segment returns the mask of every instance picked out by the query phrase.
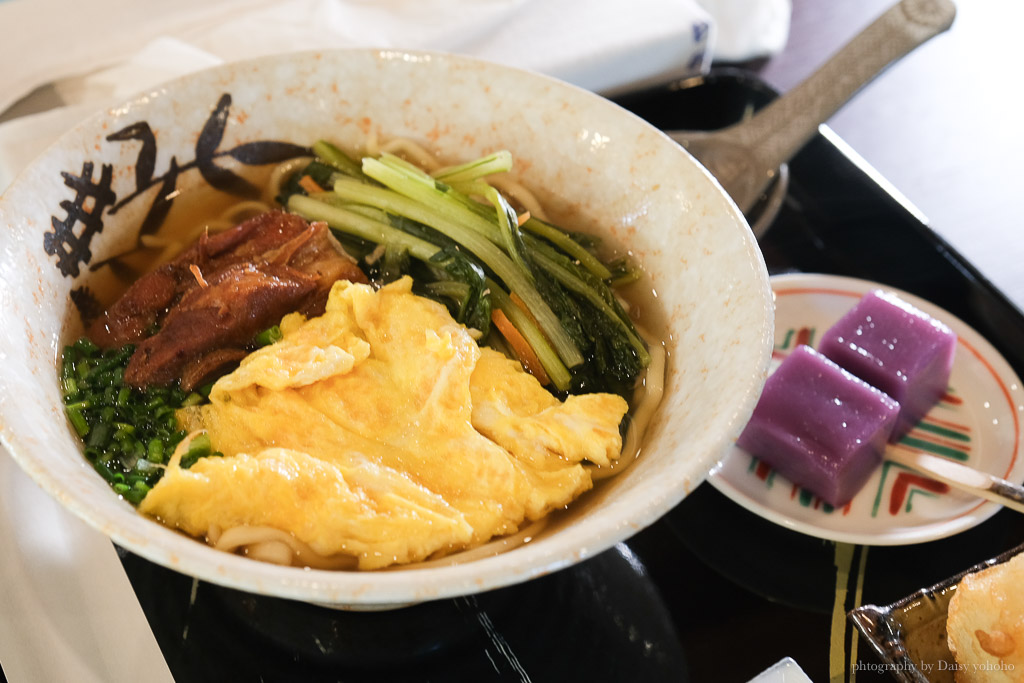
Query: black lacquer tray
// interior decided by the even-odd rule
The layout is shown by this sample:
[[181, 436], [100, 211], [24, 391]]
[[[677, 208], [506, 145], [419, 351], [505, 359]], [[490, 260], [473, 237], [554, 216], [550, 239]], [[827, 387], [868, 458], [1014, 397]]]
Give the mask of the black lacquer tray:
[[[630, 540], [582, 564], [532, 582], [468, 598], [441, 601], [383, 613], [337, 612], [304, 604], [246, 594], [193, 580], [123, 552], [121, 558], [175, 679], [182, 682], [365, 681], [497, 682], [646, 681], [742, 683], [788, 655], [816, 682], [894, 680], [846, 620], [846, 612], [861, 603], [888, 604], [1024, 542], [1024, 522], [1005, 510], [976, 528], [948, 539], [906, 547], [844, 547], [783, 529], [744, 510], [705, 484], [659, 521]], [[1024, 374], [1024, 316], [968, 263], [824, 136], [819, 135], [791, 162], [791, 185], [783, 210], [761, 244], [772, 273], [798, 271], [831, 273], [875, 280], [914, 293], [947, 309], [988, 338], [1019, 374]], [[773, 93], [753, 76], [740, 72], [719, 72], [620, 97], [616, 101], [662, 128], [717, 128], [736, 119], [749, 107], [772, 99]]]

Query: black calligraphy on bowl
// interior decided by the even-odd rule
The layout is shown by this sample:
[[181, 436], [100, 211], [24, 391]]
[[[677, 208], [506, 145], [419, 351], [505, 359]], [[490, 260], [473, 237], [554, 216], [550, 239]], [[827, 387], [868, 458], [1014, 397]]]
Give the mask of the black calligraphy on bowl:
[[[111, 260], [93, 263], [91, 240], [103, 230], [105, 216], [112, 216], [155, 186], [160, 186], [136, 234], [136, 248], [143, 236], [155, 233], [164, 222], [177, 195], [178, 184], [183, 174], [194, 171], [200, 174], [204, 182], [217, 189], [244, 198], [257, 198], [261, 191], [246, 179], [217, 162], [226, 158], [251, 166], [278, 163], [310, 153], [309, 148], [287, 142], [264, 140], [245, 142], [229, 149], [219, 150], [230, 120], [231, 94], [223, 93], [197, 136], [193, 160], [184, 162], [173, 156], [161, 174], [156, 175], [157, 143], [155, 132], [147, 121], [138, 121], [105, 137], [108, 142], [132, 142], [140, 145], [134, 168], [134, 191], [119, 199], [113, 188], [114, 167], [110, 164], [100, 164], [98, 170], [94, 161], [84, 160], [80, 173], [61, 171], [65, 186], [70, 190], [70, 198], [60, 200], [59, 207], [64, 216], [51, 215], [51, 229], [43, 234], [43, 246], [47, 254], [56, 257], [55, 264], [64, 277], [78, 277], [83, 265], [97, 271]], [[92, 307], [88, 291], [80, 287], [72, 292], [72, 300], [83, 314]]]

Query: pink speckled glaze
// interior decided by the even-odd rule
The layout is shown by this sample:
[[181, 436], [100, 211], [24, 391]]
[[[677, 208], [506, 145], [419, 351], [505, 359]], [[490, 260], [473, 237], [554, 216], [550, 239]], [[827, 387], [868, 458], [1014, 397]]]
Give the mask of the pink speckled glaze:
[[[64, 136], [13, 183], [0, 200], [3, 257], [0, 261], [0, 349], [4, 385], [0, 397], [0, 438], [25, 471], [68, 509], [128, 549], [155, 562], [211, 582], [253, 592], [350, 608], [384, 607], [483, 591], [530, 579], [591, 557], [657, 520], [702, 482], [748, 420], [767, 375], [773, 336], [773, 304], [763, 259], [740, 213], [703, 168], [658, 130], [600, 97], [549, 78], [467, 58], [392, 50], [362, 50], [294, 54], [228, 65], [177, 80], [95, 116]], [[651, 330], [664, 338], [669, 357], [667, 391], [638, 463], [576, 503], [564, 523], [552, 525], [533, 542], [502, 555], [448, 567], [369, 573], [313, 571], [264, 564], [214, 550], [142, 516], [115, 495], [85, 461], [63, 415], [55, 361], [61, 343], [78, 328], [68, 292], [87, 281], [88, 273], [64, 278], [43, 248], [43, 237], [62, 200], [71, 198], [60, 171], [80, 172], [84, 161], [113, 165], [113, 188], [120, 198], [132, 193], [138, 145], [107, 141], [106, 135], [145, 119], [156, 134], [158, 172], [171, 162], [194, 159], [197, 135], [220, 96], [229, 91], [233, 100], [222, 148], [265, 138], [306, 145], [326, 136], [353, 150], [363, 147], [369, 133], [411, 137], [431, 147], [443, 160], [463, 160], [504, 147], [517, 159], [515, 174], [545, 201], [584, 226], [612, 234], [641, 260], [648, 274], [641, 286], [656, 292], [664, 328]], [[105, 220], [104, 230], [91, 243], [94, 262], [117, 253], [134, 235], [148, 202], [137, 202]], [[183, 175], [179, 187], [202, 182], [195, 171]]]

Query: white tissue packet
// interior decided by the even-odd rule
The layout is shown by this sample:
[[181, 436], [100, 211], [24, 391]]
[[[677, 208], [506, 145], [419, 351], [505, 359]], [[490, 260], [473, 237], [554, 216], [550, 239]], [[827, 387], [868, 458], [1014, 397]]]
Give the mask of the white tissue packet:
[[[96, 109], [107, 106], [161, 82], [218, 63], [290, 51], [347, 47], [388, 47], [462, 53], [547, 74], [604, 94], [704, 72], [709, 68], [714, 28], [710, 15], [693, 0], [635, 0], [624, 13], [618, 0], [289, 0], [274, 2], [267, 0], [178, 0], [174, 3], [93, 0], [88, 3], [68, 3], [63, 0], [0, 0], [0, 63], [18, 64], [19, 68], [0, 70], [0, 113], [33, 89], [47, 84], [46, 99], [37, 94], [18, 103], [19, 116], [0, 124], [0, 193], [19, 171], [61, 133]], [[56, 99], [62, 106], [43, 113]]]
[[87, 3], [69, 3], [64, 0], [0, 0], [0, 63], [19, 66], [0, 70], [0, 113], [38, 86], [119, 65], [158, 37], [175, 38], [225, 62], [288, 51], [350, 47], [375, 47], [456, 52], [544, 72], [596, 91], [606, 91], [656, 77], [682, 76], [705, 70], [709, 66], [710, 15], [694, 0], [633, 0], [626, 13], [617, 0], [245, 0], [177, 0], [173, 3], [127, 0], [92, 0]]

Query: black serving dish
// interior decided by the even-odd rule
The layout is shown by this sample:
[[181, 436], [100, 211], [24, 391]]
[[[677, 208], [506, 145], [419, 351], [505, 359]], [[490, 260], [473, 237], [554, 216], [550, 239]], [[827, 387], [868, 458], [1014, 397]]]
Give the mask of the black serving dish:
[[[742, 509], [705, 483], [659, 521], [618, 546], [586, 562], [531, 582], [474, 596], [376, 613], [343, 612], [240, 592], [199, 582], [122, 551], [122, 562], [175, 680], [191, 682], [358, 681], [502, 682], [645, 681], [744, 683], [785, 657], [792, 657], [813, 681], [893, 681], [883, 659], [862, 641], [844, 616], [866, 603], [887, 604], [1024, 542], [1024, 527], [1014, 513], [1003, 511], [972, 530], [947, 539], [906, 547], [845, 546], [791, 532]], [[991, 341], [1019, 375], [1024, 373], [1024, 317], [1001, 293], [826, 134], [817, 136], [790, 162], [790, 187], [781, 213], [760, 242], [770, 272], [825, 272], [883, 282], [930, 300], [963, 320]], [[616, 101], [663, 129], [722, 127], [775, 97], [773, 92], [750, 73], [727, 71], [620, 96]]]

